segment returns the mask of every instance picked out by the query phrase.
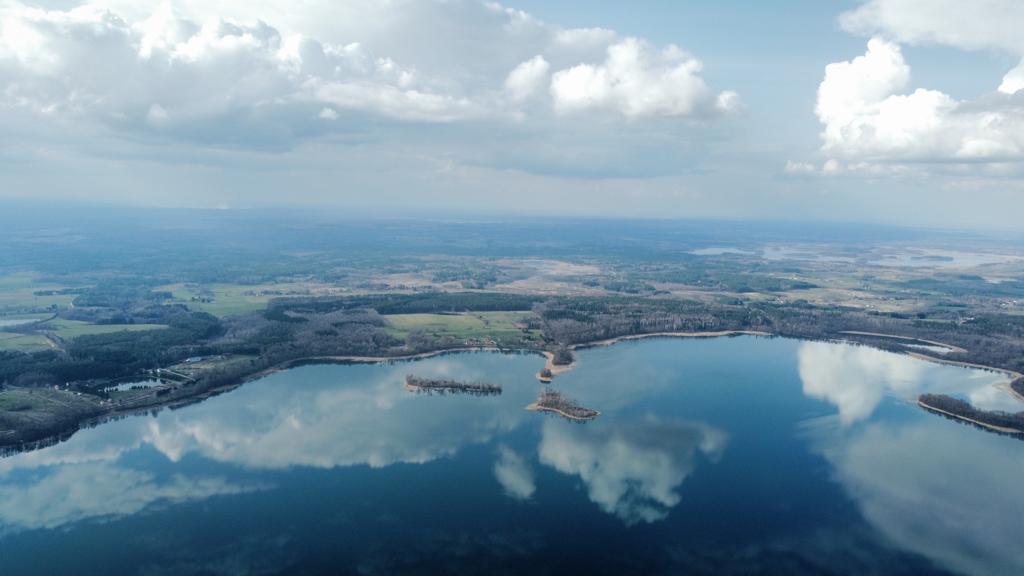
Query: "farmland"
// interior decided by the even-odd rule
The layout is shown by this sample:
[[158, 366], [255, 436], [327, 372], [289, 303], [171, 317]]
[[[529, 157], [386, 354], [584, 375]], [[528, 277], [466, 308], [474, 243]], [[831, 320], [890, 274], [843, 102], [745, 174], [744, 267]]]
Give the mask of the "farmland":
[[17, 273], [0, 276], [0, 312], [14, 312], [26, 310], [45, 309], [53, 307], [61, 307], [69, 305], [75, 296], [68, 294], [35, 294], [39, 292], [55, 292], [65, 287], [50, 283], [40, 282], [36, 276], [28, 273]]
[[22, 334], [0, 331], [0, 351], [7, 351], [28, 353], [51, 349], [52, 345], [48, 339], [44, 336], [39, 334]]
[[40, 325], [41, 329], [51, 331], [61, 338], [66, 339], [73, 339], [81, 336], [116, 333], [121, 332], [133, 332], [162, 329], [167, 326], [156, 324], [94, 324], [78, 321], [62, 319], [55, 319]]
[[411, 333], [418, 332], [434, 338], [452, 338], [463, 341], [474, 341], [480, 343], [492, 341], [500, 345], [518, 345], [528, 342], [538, 342], [542, 339], [539, 330], [530, 330], [525, 327], [525, 320], [533, 314], [526, 312], [477, 312], [458, 314], [394, 314], [385, 317], [394, 336], [404, 338]]

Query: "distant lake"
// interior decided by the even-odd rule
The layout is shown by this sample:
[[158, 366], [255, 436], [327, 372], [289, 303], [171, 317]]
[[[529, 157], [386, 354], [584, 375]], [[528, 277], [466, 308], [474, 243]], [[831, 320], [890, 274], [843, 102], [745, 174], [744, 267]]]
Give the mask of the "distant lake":
[[[603, 415], [583, 424], [524, 410], [537, 396], [540, 356], [467, 353], [382, 365], [314, 365], [280, 372], [199, 404], [101, 424], [52, 447], [0, 459], [0, 573], [5, 574], [268, 574], [547, 573], [828, 574], [1024, 574], [1024, 443], [924, 412], [912, 402], [921, 391], [951, 392], [984, 407], [1022, 409], [1001, 386], [999, 374], [935, 364], [861, 346], [745, 336], [719, 339], [652, 339], [581, 350], [577, 369], [556, 378], [552, 386]], [[420, 395], [402, 389], [409, 374], [501, 383], [504, 394], [489, 397]]]
[[4, 318], [0, 317], [0, 328], [15, 327], [34, 323], [46, 318], [47, 317], [19, 318]]

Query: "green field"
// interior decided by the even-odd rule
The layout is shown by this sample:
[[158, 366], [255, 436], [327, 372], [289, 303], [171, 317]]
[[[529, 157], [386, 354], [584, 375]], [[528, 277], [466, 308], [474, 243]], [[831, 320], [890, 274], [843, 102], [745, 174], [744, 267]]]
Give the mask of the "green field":
[[533, 314], [529, 312], [478, 312], [461, 314], [399, 314], [386, 316], [395, 336], [403, 337], [414, 331], [419, 331], [437, 337], [450, 337], [462, 340], [479, 340], [490, 338], [501, 344], [510, 345], [540, 340], [540, 331], [524, 331], [520, 325], [524, 319]]
[[0, 331], [0, 350], [29, 353], [51, 349], [51, 344], [45, 336], [38, 334], [19, 334]]
[[52, 331], [58, 336], [65, 339], [70, 339], [87, 335], [105, 334], [128, 331], [132, 332], [149, 330], [166, 329], [166, 325], [150, 324], [119, 324], [101, 325], [58, 318], [39, 326], [43, 329]]
[[64, 287], [52, 284], [39, 283], [33, 275], [24, 273], [0, 276], [0, 311], [9, 310], [19, 310], [29, 308], [47, 308], [54, 305], [62, 307], [68, 305], [74, 299], [75, 295], [37, 296], [33, 293], [42, 290], [56, 290]]
[[209, 291], [203, 295], [208, 298], [212, 297], [212, 302], [201, 302], [192, 299], [202, 295], [184, 284], [174, 284], [157, 288], [157, 290], [170, 291], [175, 299], [185, 304], [191, 309], [208, 313], [218, 317], [237, 315], [265, 309], [269, 301], [278, 295], [259, 294], [264, 291], [272, 291], [286, 293], [302, 293], [307, 291], [305, 286], [297, 283], [283, 283], [279, 284], [252, 285], [234, 284], [214, 284], [205, 288]]

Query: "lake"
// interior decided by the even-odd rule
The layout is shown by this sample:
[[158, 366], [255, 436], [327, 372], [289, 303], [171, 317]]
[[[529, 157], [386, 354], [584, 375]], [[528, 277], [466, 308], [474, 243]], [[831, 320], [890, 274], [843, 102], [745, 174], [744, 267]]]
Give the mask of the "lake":
[[[578, 351], [578, 367], [556, 378], [552, 386], [603, 415], [582, 424], [524, 409], [541, 389], [534, 376], [543, 364], [541, 356], [477, 352], [377, 365], [313, 365], [282, 371], [196, 405], [101, 424], [52, 447], [0, 458], [0, 555], [4, 574], [231, 574], [576, 573], [809, 574], [1019, 574], [1024, 572], [1024, 482], [1024, 443], [928, 413], [912, 403], [921, 391], [952, 393], [989, 408], [1020, 409], [994, 373], [947, 366], [855, 345], [744, 336], [712, 339], [649, 339]], [[501, 396], [422, 395], [403, 389], [406, 374], [493, 382], [505, 387]]]

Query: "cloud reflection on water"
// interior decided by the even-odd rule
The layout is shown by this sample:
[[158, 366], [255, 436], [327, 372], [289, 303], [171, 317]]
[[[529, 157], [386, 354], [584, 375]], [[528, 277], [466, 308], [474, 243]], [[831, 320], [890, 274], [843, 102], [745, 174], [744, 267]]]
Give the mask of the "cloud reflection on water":
[[[318, 366], [280, 374], [283, 378], [254, 382], [230, 394], [179, 410], [163, 411], [154, 418], [131, 417], [79, 433], [65, 443], [0, 459], [0, 529], [51, 528], [85, 519], [127, 516], [160, 502], [180, 502], [249, 491], [253, 485], [233, 485], [225, 479], [179, 474], [165, 480], [132, 466], [131, 461], [146, 449], [154, 449], [175, 464], [192, 455], [250, 470], [281, 470], [298, 466], [324, 468], [358, 465], [382, 467], [397, 463], [423, 463], [451, 455], [468, 444], [487, 442], [502, 432], [516, 428], [527, 416], [520, 403], [491, 398], [422, 396], [403, 390], [407, 364], [380, 371], [354, 387], [316, 378]], [[531, 478], [515, 468], [515, 455], [504, 458], [502, 472], [510, 492], [523, 498], [532, 494]], [[416, 366], [420, 375], [449, 376], [459, 373], [460, 366], [442, 359]]]
[[499, 457], [494, 466], [495, 477], [509, 496], [519, 500], [526, 500], [532, 497], [536, 489], [534, 474], [525, 458], [507, 446], [502, 445], [498, 451]]
[[[229, 406], [198, 406], [187, 412], [150, 421], [145, 436], [146, 440], [174, 462], [186, 454], [197, 453], [210, 459], [256, 469], [281, 469], [297, 466], [324, 468], [355, 465], [382, 467], [397, 463], [422, 463], [453, 454], [466, 444], [487, 442], [501, 431], [514, 428], [525, 417], [520, 410], [492, 398], [434, 397], [413, 394], [403, 389], [406, 366], [388, 371], [360, 387], [332, 386], [266, 386]], [[419, 372], [431, 375], [448, 375], [453, 372], [442, 362], [436, 362]]]
[[911, 357], [864, 346], [823, 342], [805, 342], [800, 344], [797, 353], [798, 370], [804, 393], [813, 398], [824, 400], [836, 406], [841, 424], [846, 426], [869, 418], [885, 396], [891, 395], [907, 400], [915, 400], [918, 395], [925, 392], [961, 395], [980, 408], [1011, 411], [1024, 410], [1024, 406], [1006, 392], [993, 385], [1007, 378], [995, 373], [940, 365]]
[[872, 423], [849, 435], [841, 434], [822, 442], [822, 452], [833, 465], [836, 477], [859, 506], [865, 518], [897, 547], [922, 555], [940, 566], [966, 574], [1011, 575], [1024, 573], [1024, 551], [1019, 537], [1024, 527], [1024, 518], [1020, 513], [1024, 497], [1024, 460], [1020, 459], [1019, 440], [994, 435], [940, 418], [927, 417], [908, 424]]
[[56, 528], [69, 523], [90, 519], [110, 519], [135, 514], [154, 504], [163, 503], [170, 504], [201, 500], [214, 496], [250, 492], [262, 488], [257, 484], [238, 484], [219, 477], [189, 477], [178, 474], [168, 478], [161, 479], [150, 473], [102, 462], [91, 462], [78, 465], [65, 465], [33, 478], [28, 482], [0, 484], [0, 531], [23, 529]]
[[680, 502], [679, 486], [695, 470], [698, 452], [713, 460], [721, 456], [727, 442], [726, 433], [704, 424], [648, 417], [632, 421], [597, 420], [582, 426], [552, 419], [544, 421], [539, 451], [540, 461], [563, 473], [579, 476], [586, 486], [589, 498], [602, 510], [615, 515], [629, 525], [641, 522], [653, 522], [666, 518], [671, 508]]

